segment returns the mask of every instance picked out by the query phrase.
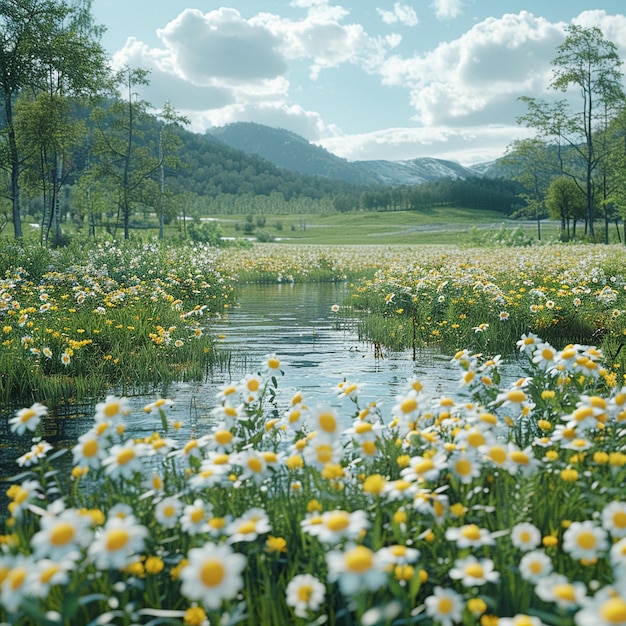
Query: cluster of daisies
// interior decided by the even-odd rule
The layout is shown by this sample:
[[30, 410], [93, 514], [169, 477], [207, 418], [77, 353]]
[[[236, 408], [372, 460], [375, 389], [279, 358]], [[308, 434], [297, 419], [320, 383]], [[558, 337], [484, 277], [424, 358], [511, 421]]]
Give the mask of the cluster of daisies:
[[127, 399], [110, 396], [96, 406], [93, 425], [72, 447], [70, 464], [37, 435], [48, 410], [39, 403], [17, 412], [9, 424], [15, 434], [33, 438], [31, 449], [18, 459], [22, 472], [8, 489], [9, 516], [0, 546], [0, 620], [23, 625], [45, 616], [46, 623], [165, 623], [198, 624], [257, 623], [406, 624], [509, 626], [569, 625], [626, 626], [626, 401], [626, 389], [614, 385], [597, 348], [574, 344], [558, 350], [531, 333], [518, 341], [525, 376], [501, 386], [501, 360], [461, 351], [452, 358], [459, 368], [459, 397], [427, 397], [419, 380], [413, 378], [387, 411], [379, 402], [362, 402], [363, 386], [347, 379], [336, 384], [336, 402], [312, 408], [301, 391], [282, 399], [277, 386], [282, 367], [277, 355], [267, 355], [259, 371], [221, 388], [204, 431], [187, 441], [176, 441], [176, 425], [168, 422], [169, 399], [159, 399], [144, 408], [162, 427], [150, 437], [132, 438], [132, 413]]

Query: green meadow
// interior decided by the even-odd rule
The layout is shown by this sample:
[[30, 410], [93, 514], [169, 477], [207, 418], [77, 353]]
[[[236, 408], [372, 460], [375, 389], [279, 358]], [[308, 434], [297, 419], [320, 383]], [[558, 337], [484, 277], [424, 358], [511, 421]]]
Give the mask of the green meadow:
[[[320, 217], [303, 227], [299, 241], [226, 247], [134, 241], [46, 250], [34, 244], [3, 243], [0, 249], [1, 389], [9, 432], [24, 447], [4, 488], [9, 502], [0, 539], [0, 621], [16, 625], [247, 624], [573, 626], [626, 624], [626, 383], [622, 349], [626, 334], [626, 258], [622, 245], [559, 244], [523, 245], [525, 238], [494, 226], [478, 246], [468, 220], [463, 243], [429, 245], [390, 244], [385, 238], [411, 237], [416, 224], [389, 220], [371, 245], [361, 245], [378, 228], [373, 215]], [[425, 395], [419, 376], [409, 380], [391, 405], [362, 401], [359, 378], [336, 380], [337, 407], [313, 406], [303, 390], [285, 397], [280, 388], [284, 365], [272, 351], [245, 376], [222, 387], [214, 398], [211, 427], [188, 438], [178, 436], [180, 424], [169, 416], [170, 399], [157, 397], [143, 411], [154, 418], [152, 435], [129, 436], [132, 413], [125, 393], [164, 379], [202, 379], [215, 356], [209, 321], [234, 304], [235, 287], [243, 282], [314, 281], [341, 281], [350, 285], [349, 301], [337, 304], [358, 314], [364, 339], [395, 348], [438, 344], [458, 369], [458, 394], [447, 397]], [[93, 423], [69, 449], [56, 450], [41, 437], [41, 421], [52, 405], [94, 396]], [[306, 233], [343, 231], [343, 245], [304, 244]], [[505, 383], [500, 369], [508, 358], [519, 362], [520, 378]]]

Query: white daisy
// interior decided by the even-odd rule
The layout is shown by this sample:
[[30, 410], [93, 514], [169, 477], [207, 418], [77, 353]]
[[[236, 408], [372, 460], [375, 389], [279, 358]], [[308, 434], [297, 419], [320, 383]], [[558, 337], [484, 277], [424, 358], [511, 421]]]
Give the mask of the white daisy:
[[314, 613], [319, 610], [325, 600], [326, 590], [324, 585], [316, 578], [309, 574], [302, 574], [294, 577], [288, 584], [285, 591], [287, 605], [293, 608], [296, 616], [305, 619], [309, 617], [309, 613]]
[[318, 538], [322, 543], [331, 544], [336, 544], [344, 540], [356, 540], [362, 536], [371, 525], [366, 512], [362, 510], [351, 512], [343, 510], [331, 510], [321, 514], [317, 523], [311, 524], [304, 520], [302, 524], [303, 529], [309, 534]]
[[182, 530], [191, 536], [204, 533], [209, 531], [208, 519], [212, 514], [212, 508], [210, 504], [206, 503], [201, 499], [197, 498], [193, 503], [185, 506], [182, 514], [180, 520]]
[[18, 435], [22, 435], [27, 431], [34, 432], [41, 421], [41, 418], [47, 415], [47, 407], [37, 402], [29, 408], [25, 408], [18, 411], [14, 417], [9, 420], [10, 430]]
[[462, 549], [467, 548], [476, 548], [482, 546], [491, 545], [495, 545], [495, 540], [487, 529], [481, 528], [474, 524], [467, 524], [460, 527], [452, 527], [447, 529], [445, 535], [446, 539], [450, 541], [455, 541], [458, 548]]
[[458, 593], [452, 589], [446, 589], [440, 586], [436, 586], [433, 590], [433, 594], [429, 596], [425, 600], [425, 610], [427, 615], [432, 618], [438, 624], [442, 626], [452, 626], [461, 622], [464, 605], [463, 597]]
[[188, 554], [188, 563], [182, 570], [180, 576], [181, 582], [181, 594], [189, 600], [201, 602], [204, 606], [210, 609], [219, 609], [224, 601], [235, 597], [243, 586], [242, 572], [246, 565], [246, 559], [244, 555], [234, 552], [230, 546], [223, 544], [215, 544], [207, 541], [202, 547], [191, 549]]
[[87, 547], [91, 543], [93, 536], [90, 516], [82, 515], [73, 509], [63, 509], [57, 512], [53, 504], [48, 510], [41, 518], [40, 529], [31, 539], [31, 545], [36, 558], [62, 559], [72, 553], [76, 553]]
[[613, 538], [621, 538], [626, 537], [626, 502], [614, 501], [604, 507], [602, 511], [602, 527], [609, 532]]
[[101, 570], [112, 569], [122, 569], [136, 560], [144, 548], [144, 541], [149, 534], [147, 528], [137, 523], [133, 515], [122, 517], [116, 516], [112, 518], [110, 513], [104, 527], [96, 532], [95, 538], [88, 548], [88, 554], [94, 562], [96, 568]]
[[549, 556], [542, 550], [534, 550], [526, 553], [521, 559], [519, 566], [521, 576], [524, 580], [535, 583], [551, 573], [553, 569], [553, 565]]
[[539, 546], [541, 542], [541, 533], [537, 527], [534, 524], [527, 522], [516, 524], [511, 530], [511, 540], [513, 545], [518, 549], [525, 552], [533, 550]]
[[581, 559], [592, 560], [608, 549], [608, 532], [591, 520], [581, 522], [573, 522], [565, 532], [563, 536], [563, 550], [576, 560]]
[[161, 499], [156, 505], [154, 511], [155, 518], [162, 527], [167, 528], [174, 528], [178, 522], [179, 517], [183, 506], [180, 500], [175, 495]]
[[571, 610], [579, 608], [586, 598], [586, 585], [580, 581], [570, 582], [566, 576], [557, 573], [553, 573], [538, 582], [535, 588], [535, 592], [539, 598], [545, 602], [555, 602], [560, 609]]
[[146, 456], [149, 452], [149, 446], [144, 443], [136, 443], [134, 440], [130, 439], [122, 444], [116, 444], [110, 449], [107, 457], [103, 460], [102, 464], [108, 476], [114, 479], [121, 478], [128, 480], [132, 478], [136, 472], [142, 471], [142, 457]]
[[226, 532], [229, 536], [229, 543], [245, 542], [256, 541], [259, 535], [270, 532], [272, 528], [267, 514], [263, 508], [256, 507], [245, 512], [241, 517], [234, 520], [226, 527]]
[[454, 580], [460, 580], [462, 585], [469, 587], [484, 585], [488, 582], [496, 582], [499, 578], [499, 573], [494, 570], [494, 564], [492, 560], [484, 558], [479, 560], [470, 554], [470, 556], [456, 560], [454, 566], [449, 572], [449, 576]]
[[375, 591], [387, 583], [388, 579], [384, 563], [376, 553], [366, 546], [350, 544], [342, 551], [332, 551], [326, 554], [326, 560], [328, 567], [328, 581], [333, 582], [338, 582], [341, 592], [347, 596], [352, 596], [360, 591]]
[[575, 614], [574, 619], [576, 626], [626, 626], [626, 593], [623, 586], [621, 590], [616, 587], [609, 586], [598, 591], [593, 598], [587, 600], [582, 608]]

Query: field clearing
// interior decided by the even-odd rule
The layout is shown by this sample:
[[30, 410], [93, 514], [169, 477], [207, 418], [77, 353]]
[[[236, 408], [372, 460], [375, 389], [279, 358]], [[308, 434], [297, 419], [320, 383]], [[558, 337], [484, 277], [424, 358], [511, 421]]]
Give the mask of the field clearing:
[[[337, 245], [405, 244], [455, 244], [476, 243], [481, 237], [476, 231], [496, 231], [503, 227], [512, 231], [519, 228], [530, 237], [536, 238], [537, 230], [535, 221], [513, 220], [496, 211], [480, 211], [449, 207], [442, 207], [426, 211], [351, 212], [322, 215], [318, 214], [290, 215], [267, 215], [265, 227], [255, 229], [265, 231], [277, 240], [292, 243]], [[245, 216], [217, 215], [211, 218], [217, 221], [224, 237], [244, 238], [242, 229], [246, 221]], [[558, 223], [546, 220], [542, 225], [542, 239], [554, 239], [558, 238]]]

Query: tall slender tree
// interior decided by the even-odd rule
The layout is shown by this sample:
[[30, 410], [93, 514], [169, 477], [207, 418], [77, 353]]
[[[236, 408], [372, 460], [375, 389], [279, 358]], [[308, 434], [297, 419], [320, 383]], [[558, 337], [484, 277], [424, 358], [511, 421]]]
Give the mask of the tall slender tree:
[[118, 211], [122, 221], [124, 239], [130, 239], [130, 220], [133, 204], [142, 201], [142, 194], [150, 185], [153, 176], [158, 172], [163, 159], [159, 151], [157, 126], [154, 119], [148, 112], [152, 107], [149, 103], [139, 98], [135, 90], [139, 86], [148, 84], [148, 71], [141, 68], [133, 68], [126, 66], [117, 72], [116, 81], [117, 89], [103, 107], [97, 108], [91, 113], [96, 125], [96, 140], [95, 151], [98, 159], [94, 166], [99, 175], [109, 180], [115, 189], [117, 197]]
[[564, 164], [563, 174], [570, 177], [584, 191], [586, 199], [588, 231], [594, 237], [596, 181], [595, 177], [601, 163], [609, 154], [597, 140], [598, 133], [603, 131], [609, 118], [617, 111], [624, 101], [624, 94], [622, 86], [621, 59], [614, 43], [606, 39], [598, 27], [587, 28], [577, 25], [570, 25], [565, 40], [560, 46], [553, 61], [554, 70], [551, 85], [552, 89], [563, 92], [577, 89], [580, 97], [578, 106], [574, 106], [563, 100], [554, 104], [528, 97], [521, 98], [528, 106], [527, 114], [520, 117], [518, 121], [536, 129], [541, 137], [547, 140], [558, 141], [559, 146], [566, 144], [578, 155], [579, 165], [573, 169]]
[[106, 57], [98, 41], [101, 30], [92, 26], [90, 15], [91, 1], [85, 0], [72, 4], [60, 0], [0, 0], [0, 94], [4, 104], [1, 134], [1, 138], [4, 143], [0, 164], [9, 174], [10, 181], [8, 195], [12, 204], [12, 213], [15, 238], [23, 237], [20, 210], [20, 174], [28, 157], [20, 149], [15, 126], [15, 107], [19, 96], [27, 90], [32, 95], [44, 92], [65, 96], [83, 94], [98, 88], [106, 72]]

